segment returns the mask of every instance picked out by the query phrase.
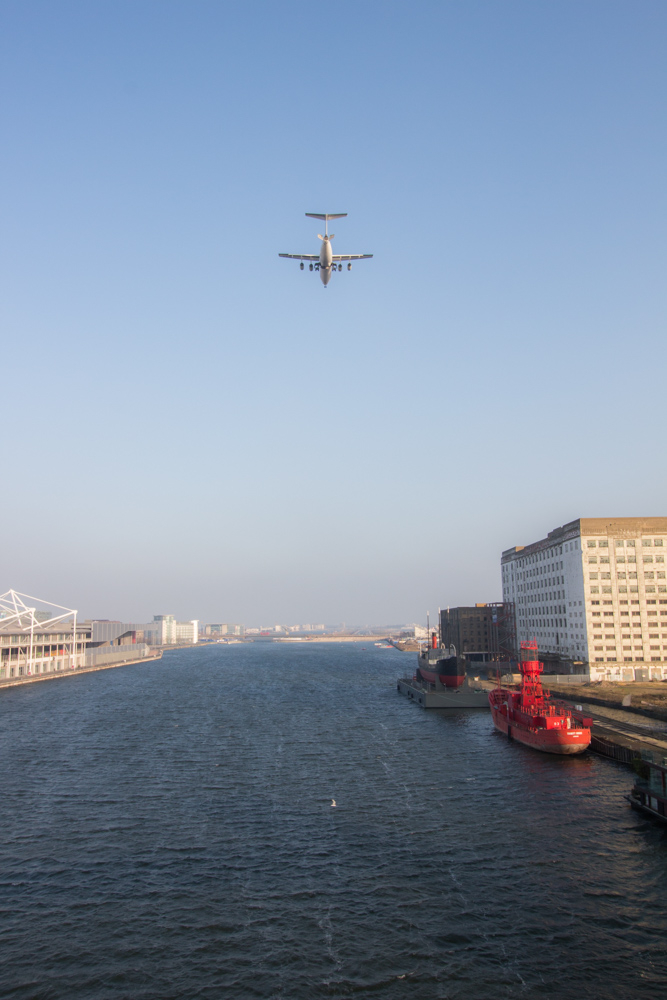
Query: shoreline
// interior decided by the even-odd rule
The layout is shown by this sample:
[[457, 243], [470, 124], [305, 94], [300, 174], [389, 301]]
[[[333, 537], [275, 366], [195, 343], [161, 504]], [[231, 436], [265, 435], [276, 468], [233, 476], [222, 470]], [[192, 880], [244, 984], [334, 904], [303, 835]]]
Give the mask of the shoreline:
[[86, 673], [110, 669], [118, 667], [148, 662], [153, 662], [162, 658], [162, 650], [159, 654], [109, 663], [50, 672], [48, 673], [7, 678], [0, 680], [0, 690], [22, 685], [77, 676]]

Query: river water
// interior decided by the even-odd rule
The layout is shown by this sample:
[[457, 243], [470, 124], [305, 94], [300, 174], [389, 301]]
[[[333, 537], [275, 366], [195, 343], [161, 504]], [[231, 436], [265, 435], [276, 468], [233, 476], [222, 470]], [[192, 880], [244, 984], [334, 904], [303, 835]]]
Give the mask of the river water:
[[425, 712], [395, 693], [395, 678], [412, 666], [413, 656], [374, 647], [296, 644], [218, 646], [168, 652], [161, 661], [1, 691], [0, 899], [2, 926], [1, 997], [34, 1000], [162, 1000], [200, 998], [315, 1000], [350, 997], [482, 1000], [494, 998], [652, 998], [663, 995], [667, 978], [667, 836], [631, 811], [624, 797], [633, 783], [630, 770], [593, 755], [558, 760], [509, 742], [493, 730], [488, 712]]

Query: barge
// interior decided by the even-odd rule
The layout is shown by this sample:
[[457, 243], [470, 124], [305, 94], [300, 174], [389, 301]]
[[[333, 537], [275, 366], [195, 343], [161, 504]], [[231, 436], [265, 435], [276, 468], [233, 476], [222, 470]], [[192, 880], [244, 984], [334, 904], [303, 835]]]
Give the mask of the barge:
[[489, 709], [487, 690], [471, 685], [466, 676], [465, 660], [457, 656], [454, 648], [445, 649], [437, 642], [437, 635], [433, 631], [429, 648], [418, 654], [418, 663], [415, 675], [411, 678], [401, 678], [397, 683], [397, 691], [425, 708], [462, 709], [480, 708]]

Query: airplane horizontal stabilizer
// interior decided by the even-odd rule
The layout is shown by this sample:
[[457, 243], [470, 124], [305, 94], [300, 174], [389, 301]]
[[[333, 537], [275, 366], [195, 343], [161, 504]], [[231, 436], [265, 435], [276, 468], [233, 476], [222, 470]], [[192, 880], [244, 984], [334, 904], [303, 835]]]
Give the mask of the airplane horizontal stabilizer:
[[336, 219], [346, 217], [348, 213], [336, 214], [325, 214], [305, 213], [306, 216], [317, 219], [327, 221], [332, 219]]

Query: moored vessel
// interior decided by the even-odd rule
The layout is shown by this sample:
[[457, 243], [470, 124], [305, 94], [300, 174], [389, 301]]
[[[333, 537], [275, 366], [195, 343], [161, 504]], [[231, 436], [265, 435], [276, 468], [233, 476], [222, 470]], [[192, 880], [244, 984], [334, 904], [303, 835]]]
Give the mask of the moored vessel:
[[452, 656], [453, 649], [445, 650], [439, 643], [435, 630], [431, 635], [430, 647], [418, 655], [417, 678], [437, 686], [441, 685], [446, 688], [459, 688], [466, 678], [465, 661], [454, 653]]
[[489, 692], [489, 702], [494, 723], [497, 729], [508, 736], [540, 751], [564, 755], [578, 754], [585, 750], [590, 744], [592, 719], [585, 716], [551, 700], [548, 693], [543, 690], [540, 676], [544, 667], [537, 659], [537, 640], [521, 642], [520, 668], [522, 681], [520, 690], [500, 686]]
[[652, 751], [642, 751], [642, 760], [636, 762], [638, 776], [630, 797], [630, 802], [633, 808], [667, 825], [667, 758]]

